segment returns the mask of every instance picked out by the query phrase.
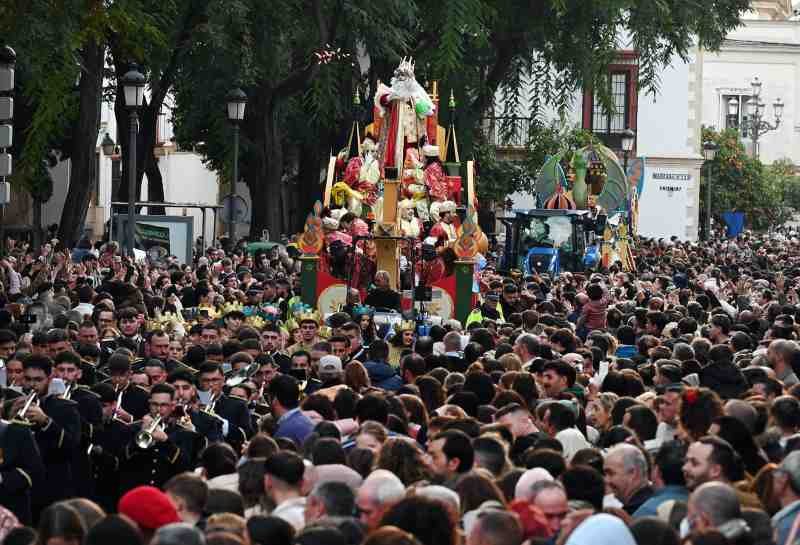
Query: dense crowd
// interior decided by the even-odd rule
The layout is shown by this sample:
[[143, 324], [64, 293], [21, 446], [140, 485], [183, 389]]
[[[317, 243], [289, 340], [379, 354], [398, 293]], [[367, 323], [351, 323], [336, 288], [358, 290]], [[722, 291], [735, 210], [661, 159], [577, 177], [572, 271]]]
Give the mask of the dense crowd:
[[407, 316], [390, 326], [375, 319], [375, 307], [399, 308], [400, 295], [390, 288], [386, 271], [377, 271], [367, 291], [352, 290], [342, 310], [325, 317], [300, 303], [298, 262], [282, 247], [250, 253], [243, 247], [201, 251], [191, 263], [130, 261], [115, 244], [82, 242], [70, 250], [53, 241], [37, 249], [8, 239], [0, 265], [0, 376], [2, 399], [0, 430], [0, 541], [9, 545], [522, 545], [792, 545], [800, 539], [800, 244], [794, 231], [701, 244], [662, 240], [637, 243], [635, 274], [619, 268], [551, 276], [498, 271], [491, 254], [476, 279], [477, 305], [464, 324], [452, 319], [421, 324]]

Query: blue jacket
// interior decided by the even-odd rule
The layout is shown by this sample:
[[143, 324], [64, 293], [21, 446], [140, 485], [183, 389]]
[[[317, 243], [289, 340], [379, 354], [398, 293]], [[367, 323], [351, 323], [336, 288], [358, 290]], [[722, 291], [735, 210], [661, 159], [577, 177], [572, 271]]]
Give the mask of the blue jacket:
[[397, 375], [396, 371], [392, 366], [385, 362], [367, 361], [364, 365], [368, 373], [371, 382], [373, 386], [389, 391], [397, 391], [404, 385], [401, 377]]
[[638, 354], [638, 350], [636, 346], [632, 345], [620, 345], [615, 352], [615, 356], [619, 358], [631, 358]]
[[278, 421], [278, 428], [275, 433], [275, 437], [286, 437], [292, 439], [298, 446], [302, 446], [306, 438], [313, 432], [314, 424], [308, 417], [303, 414], [298, 407], [284, 414]]
[[[797, 516], [800, 515], [800, 501], [796, 501], [782, 509], [772, 517], [772, 525], [776, 534], [776, 545], [792, 545], [786, 543], [792, 526]], [[796, 543], [800, 535], [800, 531], [795, 538]]]
[[677, 485], [667, 485], [662, 488], [656, 490], [656, 492], [637, 509], [633, 514], [634, 518], [649, 516], [657, 516], [657, 509], [663, 503], [670, 500], [683, 501], [688, 501], [688, 491], [685, 487]]

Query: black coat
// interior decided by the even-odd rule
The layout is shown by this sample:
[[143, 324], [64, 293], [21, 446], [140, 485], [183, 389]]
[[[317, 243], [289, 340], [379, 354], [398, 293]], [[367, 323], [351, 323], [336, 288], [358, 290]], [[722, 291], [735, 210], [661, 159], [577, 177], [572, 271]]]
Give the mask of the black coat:
[[198, 455], [206, 443], [204, 438], [197, 433], [173, 424], [168, 426], [166, 430], [168, 438], [165, 442], [155, 442], [151, 447], [144, 449], [138, 446], [135, 441], [136, 435], [142, 430], [142, 422], [136, 422], [131, 427], [131, 439], [128, 443], [123, 454], [123, 460], [120, 466], [120, 487], [122, 493], [141, 485], [148, 485], [161, 488], [169, 479], [178, 474], [193, 469]]
[[108, 512], [114, 512], [117, 508], [117, 503], [120, 497], [120, 471], [125, 449], [132, 439], [132, 426], [117, 420], [110, 419], [106, 421], [94, 431], [91, 444], [92, 448], [91, 457], [92, 478], [94, 482], [94, 499]]
[[149, 394], [146, 390], [130, 382], [123, 392], [121, 405], [124, 410], [133, 416], [134, 420], [138, 420], [149, 413]]
[[253, 426], [248, 405], [246, 401], [240, 398], [222, 395], [217, 402], [215, 408], [216, 414], [228, 421], [228, 432], [224, 440], [231, 445], [237, 453], [241, 452], [241, 447], [254, 433]]
[[45, 468], [45, 480], [35, 485], [32, 501], [35, 520], [44, 508], [55, 502], [72, 497], [76, 494], [74, 468], [74, 460], [80, 455], [81, 431], [81, 421], [76, 402], [51, 395], [41, 400], [40, 406], [50, 420], [45, 426], [32, 428]]
[[190, 413], [190, 419], [196, 430], [199, 434], [206, 438], [208, 443], [220, 442], [224, 440], [222, 422], [220, 419], [198, 410], [192, 410]]
[[712, 363], [701, 369], [699, 375], [700, 381], [700, 385], [709, 388], [717, 393], [723, 399], [739, 398], [745, 392], [749, 389], [748, 384], [741, 371], [731, 363]]
[[29, 426], [12, 423], [0, 422], [0, 483], [0, 504], [14, 513], [23, 525], [33, 525], [31, 505], [32, 489], [45, 481], [45, 469], [40, 455], [39, 450]]
[[73, 468], [76, 486], [76, 493], [82, 497], [94, 498], [94, 486], [96, 482], [92, 477], [93, 473], [90, 458], [87, 452], [89, 446], [93, 441], [94, 434], [103, 424], [102, 406], [99, 395], [84, 387], [78, 387], [72, 392], [71, 399], [76, 403], [81, 420], [81, 433], [80, 448], [74, 461]]

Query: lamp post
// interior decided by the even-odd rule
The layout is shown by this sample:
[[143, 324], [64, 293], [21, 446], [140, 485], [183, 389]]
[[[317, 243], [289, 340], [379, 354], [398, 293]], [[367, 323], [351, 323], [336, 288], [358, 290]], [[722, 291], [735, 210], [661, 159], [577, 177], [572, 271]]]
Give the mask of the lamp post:
[[138, 128], [138, 108], [142, 106], [144, 97], [145, 77], [137, 70], [136, 66], [131, 66], [130, 70], [124, 75], [121, 81], [124, 91], [125, 105], [130, 111], [129, 149], [128, 147], [129, 159], [128, 193], [127, 246], [128, 253], [133, 259], [135, 243], [135, 211], [136, 189], [136, 148]]
[[231, 243], [235, 246], [235, 240], [234, 201], [236, 194], [236, 184], [238, 180], [239, 140], [239, 126], [244, 117], [247, 98], [245, 94], [239, 87], [230, 90], [226, 97], [227, 103], [227, 114], [228, 120], [233, 124], [233, 144], [234, 148], [233, 153], [233, 173], [229, 200], [228, 237]]
[[101, 148], [103, 153], [107, 158], [115, 154], [116, 148], [116, 144], [112, 138], [110, 137], [109, 133], [105, 133], [105, 135], [101, 143]]
[[[766, 121], [766, 106], [761, 97], [762, 83], [757, 76], [751, 81], [751, 97], [744, 105], [744, 114], [741, 124], [741, 132], [743, 137], [750, 137], [753, 143], [753, 158], [758, 159], [759, 155], [759, 140], [762, 135], [770, 131], [777, 130], [781, 124], [784, 104], [779, 97], [773, 103], [774, 124]], [[733, 98], [728, 103], [728, 110], [729, 126], [737, 128], [739, 110], [741, 105], [737, 99]]]
[[629, 155], [633, 149], [636, 135], [634, 131], [628, 128], [622, 132], [621, 143], [623, 154], [623, 170], [625, 185], [625, 191], [626, 207], [630, 205], [629, 200], [630, 185], [628, 181], [628, 169]]
[[629, 156], [630, 153], [633, 149], [634, 144], [636, 135], [634, 131], [627, 127], [622, 133], [621, 139], [621, 143], [623, 154], [624, 163], [623, 164], [624, 169], [626, 178], [627, 178], [627, 171]]
[[703, 143], [703, 153], [706, 164], [706, 182], [707, 186], [706, 191], [706, 203], [705, 240], [709, 241], [711, 237], [711, 198], [712, 194], [711, 169], [711, 163], [714, 159], [719, 148], [719, 145], [710, 140]]

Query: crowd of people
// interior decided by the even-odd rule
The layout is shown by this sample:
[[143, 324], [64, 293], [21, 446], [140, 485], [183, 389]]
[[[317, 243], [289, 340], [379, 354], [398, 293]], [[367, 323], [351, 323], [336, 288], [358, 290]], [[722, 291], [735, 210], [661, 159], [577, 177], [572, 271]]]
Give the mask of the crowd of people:
[[367, 294], [354, 290], [341, 311], [324, 317], [301, 303], [297, 264], [288, 253], [209, 248], [188, 264], [133, 262], [116, 245], [84, 242], [71, 252], [54, 240], [37, 249], [8, 239], [0, 263], [0, 541], [9, 545], [546, 545], [794, 545], [800, 538], [800, 244], [794, 233], [745, 234], [734, 240], [698, 244], [674, 240], [640, 241], [636, 249], [637, 273], [624, 272], [617, 263], [608, 270], [536, 275], [497, 271], [491, 255], [477, 278], [478, 304], [464, 323], [449, 318], [421, 325], [409, 316], [391, 329], [375, 323], [373, 303], [398, 308], [399, 297], [380, 270]]

